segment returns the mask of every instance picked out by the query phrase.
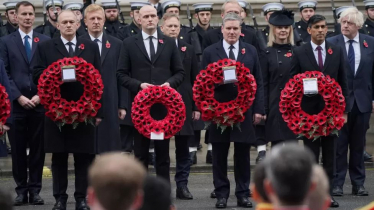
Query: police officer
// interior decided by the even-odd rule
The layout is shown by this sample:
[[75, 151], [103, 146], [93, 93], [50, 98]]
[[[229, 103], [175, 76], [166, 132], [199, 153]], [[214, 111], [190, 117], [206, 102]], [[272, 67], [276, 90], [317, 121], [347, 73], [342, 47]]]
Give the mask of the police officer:
[[[167, 0], [162, 3], [163, 13], [173, 13], [179, 16], [180, 11], [181, 1], [177, 0]], [[179, 36], [179, 39], [181, 39], [187, 42], [190, 42], [187, 40], [190, 40], [189, 35], [190, 34], [188, 34], [191, 29], [191, 28], [182, 24], [181, 23], [181, 28]]]
[[132, 23], [124, 27], [124, 37], [121, 37], [121, 40], [123, 40], [128, 37], [141, 33], [141, 25], [139, 21], [139, 10], [145, 5], [150, 5], [150, 3], [137, 1], [138, 2], [130, 2], [131, 12], [130, 10], [130, 15], [132, 19]]
[[116, 37], [120, 39], [123, 38], [124, 29], [125, 25], [119, 22], [119, 11], [115, 0], [104, 0], [102, 1], [101, 2], [103, 9], [104, 7], [106, 22], [105, 20], [104, 28], [107, 34]]
[[[60, 34], [57, 28], [56, 29], [57, 21], [57, 17], [54, 12], [54, 8], [55, 7], [58, 16], [61, 13], [64, 1], [60, 0], [56, 0], [52, 1], [53, 0], [47, 0], [45, 5], [46, 7], [48, 19], [49, 20], [41, 25], [38, 26], [33, 30], [37, 32], [45, 35], [52, 38], [60, 36]], [[54, 7], [53, 6], [53, 1], [54, 3]]]
[[360, 29], [360, 33], [363, 33], [372, 36], [374, 36], [374, 0], [368, 0], [364, 1], [367, 18], [361, 30]]
[[86, 29], [85, 25], [83, 21], [83, 16], [81, 11], [83, 7], [83, 1], [79, 1], [81, 2], [69, 3], [65, 4], [63, 7], [64, 10], [68, 10], [69, 9], [73, 11], [76, 15], [79, 20], [79, 27], [76, 33], [78, 37], [83, 35], [87, 32]]
[[242, 8], [242, 10], [240, 16], [242, 17], [243, 21], [241, 25], [242, 28], [246, 28], [245, 29], [254, 31], [254, 28], [252, 26], [248, 25], [245, 24], [245, 19], [247, 16], [247, 12], [248, 2], [245, 0], [238, 0], [238, 2]]
[[[284, 5], [280, 3], [268, 3], [263, 6], [262, 9], [264, 13], [265, 19], [267, 22], [268, 24], [271, 14], [272, 14], [276, 11], [282, 11], [280, 10], [284, 9]], [[266, 29], [262, 29], [262, 33], [265, 41], [268, 42], [269, 31], [269, 27], [268, 25], [264, 28]]]
[[[18, 22], [16, 18], [15, 7], [19, 0], [17, 1], [13, 0], [13, 1], [4, 2], [3, 4], [6, 8], [5, 17], [6, 15], [7, 22], [5, 25], [0, 28], [0, 37], [7, 35], [16, 31], [18, 27]], [[2, 23], [1, 24], [2, 26]]]
[[309, 42], [311, 41], [311, 37], [309, 33], [307, 31], [308, 26], [307, 23], [310, 17], [312, 17], [315, 13], [317, 2], [318, 1], [310, 0], [303, 0], [305, 1], [300, 1], [298, 4], [298, 6], [300, 10], [301, 20], [295, 23], [295, 26], [303, 42]]

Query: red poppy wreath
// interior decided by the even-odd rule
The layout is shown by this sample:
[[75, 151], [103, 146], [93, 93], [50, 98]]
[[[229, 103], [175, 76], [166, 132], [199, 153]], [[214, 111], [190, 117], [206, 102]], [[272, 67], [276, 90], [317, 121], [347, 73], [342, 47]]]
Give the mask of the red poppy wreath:
[[[213, 63], [209, 64], [205, 70], [201, 70], [197, 76], [193, 88], [193, 98], [197, 107], [202, 113], [202, 120], [206, 122], [206, 126], [209, 126], [211, 122], [215, 123], [221, 129], [222, 133], [228, 126], [232, 128], [235, 126], [240, 130], [240, 122], [243, 122], [245, 118], [244, 113], [250, 108], [254, 101], [257, 88], [257, 85], [255, 79], [248, 68], [245, 67], [244, 64], [228, 59], [223, 59]], [[223, 67], [227, 67], [229, 66], [236, 66], [236, 74], [237, 82], [235, 83], [238, 89], [238, 94], [236, 99], [228, 102], [220, 103], [214, 97], [214, 92], [215, 84], [223, 84]]]
[[[284, 89], [282, 90], [280, 99], [279, 108], [284, 120], [293, 132], [300, 137], [304, 136], [309, 139], [316, 139], [322, 136], [327, 136], [331, 134], [337, 135], [339, 130], [343, 127], [345, 121], [343, 117], [346, 104], [340, 85], [332, 78], [328, 75], [326, 76], [322, 73], [318, 71], [310, 71], [296, 75], [287, 82]], [[303, 95], [303, 78], [317, 78], [318, 87], [318, 91], [324, 100], [325, 106], [323, 110], [318, 114], [310, 115], [301, 109], [301, 103]]]
[[[79, 123], [85, 122], [94, 125], [93, 120], [101, 106], [100, 101], [103, 91], [103, 84], [101, 76], [99, 72], [92, 64], [88, 63], [82, 58], [74, 57], [72, 58], [64, 58], [57, 61], [48, 66], [41, 75], [38, 82], [38, 94], [42, 104], [46, 110], [46, 116], [56, 123], [60, 129], [66, 124], [72, 124], [74, 129], [78, 126]], [[62, 67], [67, 66], [71, 66], [75, 66], [76, 80], [80, 82], [84, 85], [84, 90], [83, 94], [78, 101], [68, 101], [61, 97], [60, 86], [64, 83], [62, 80]]]
[[[185, 105], [180, 94], [174, 89], [169, 87], [153, 86], [139, 92], [134, 99], [132, 106], [132, 110], [131, 115], [134, 126], [138, 131], [140, 133], [147, 138], [151, 138], [151, 132], [157, 133], [164, 133], [164, 139], [169, 139], [182, 129], [182, 127], [186, 118]], [[150, 109], [155, 103], [159, 103], [165, 106], [167, 110], [167, 114], [165, 118], [161, 120], [156, 120], [151, 117], [150, 113]]]
[[[5, 124], [7, 119], [9, 118], [11, 109], [10, 103], [7, 92], [6, 93], [6, 89], [4, 86], [0, 85], [0, 126]], [[4, 133], [3, 129], [0, 130], [0, 135], [3, 135]]]

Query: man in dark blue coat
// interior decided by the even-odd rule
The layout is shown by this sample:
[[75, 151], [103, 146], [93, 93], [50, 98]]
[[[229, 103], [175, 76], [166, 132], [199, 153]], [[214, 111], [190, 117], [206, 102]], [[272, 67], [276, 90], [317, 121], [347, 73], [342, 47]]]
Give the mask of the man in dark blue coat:
[[[238, 14], [232, 13], [227, 13], [223, 19], [223, 24], [221, 29], [223, 36], [223, 40], [212, 45], [205, 49], [203, 54], [202, 67], [205, 68], [210, 64], [219, 60], [229, 58], [242, 63], [249, 69], [256, 80], [257, 86], [257, 90], [255, 96], [255, 100], [252, 106], [248, 111], [244, 113], [245, 119], [241, 124], [241, 130], [235, 126], [233, 129], [229, 128], [223, 131], [215, 125], [209, 126], [209, 142], [212, 143], [213, 151], [213, 180], [217, 199], [216, 208], [226, 208], [228, 198], [230, 191], [230, 183], [227, 176], [227, 159], [230, 143], [234, 141], [234, 168], [236, 185], [235, 194], [237, 198], [237, 204], [241, 207], [253, 207], [249, 199], [250, 165], [250, 159], [249, 154], [250, 146], [256, 144], [255, 134], [253, 125], [258, 123], [263, 119], [264, 111], [264, 105], [262, 75], [259, 60], [255, 47], [240, 40], [239, 39], [241, 32], [241, 18]], [[237, 95], [237, 88], [235, 84], [224, 84], [215, 88], [215, 97], [218, 102], [226, 102], [235, 99]]]
[[[17, 197], [15, 201], [15, 205], [34, 204], [45, 204], [39, 195], [42, 183], [42, 174], [45, 155], [43, 147], [43, 137], [44, 109], [40, 104], [40, 100], [37, 94], [37, 88], [32, 79], [33, 67], [35, 64], [36, 59], [34, 55], [39, 43], [50, 38], [34, 31], [32, 28], [35, 17], [35, 8], [30, 2], [19, 2], [16, 7], [16, 11], [19, 22], [19, 30], [1, 39], [1, 56], [4, 62], [5, 68], [9, 77], [13, 100], [14, 125], [10, 133], [8, 133], [12, 149], [12, 164], [13, 176], [17, 185], [16, 189]], [[27, 157], [26, 151], [27, 145], [30, 148], [29, 157]]]
[[[353, 7], [347, 9], [341, 13], [339, 20], [341, 24], [341, 34], [327, 39], [332, 43], [341, 47], [344, 53], [344, 57], [348, 68], [347, 75], [348, 81], [349, 95], [346, 102], [350, 105], [351, 109], [349, 111], [347, 124], [342, 128], [337, 145], [337, 157], [336, 171], [337, 175], [334, 180], [333, 194], [339, 196], [343, 196], [343, 188], [348, 168], [352, 186], [352, 194], [359, 196], [367, 196], [368, 194], [364, 187], [365, 178], [364, 153], [366, 132], [369, 127], [370, 116], [374, 109], [374, 93], [372, 89], [374, 82], [374, 51], [372, 46], [374, 46], [374, 38], [367, 35], [361, 34], [358, 31], [364, 23], [363, 14]], [[347, 159], [348, 147], [349, 149], [349, 166]]]

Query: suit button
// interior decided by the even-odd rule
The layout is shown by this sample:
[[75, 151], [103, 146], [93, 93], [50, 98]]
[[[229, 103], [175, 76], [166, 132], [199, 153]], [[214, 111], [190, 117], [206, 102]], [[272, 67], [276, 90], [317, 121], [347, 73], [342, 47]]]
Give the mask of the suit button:
[[281, 74], [278, 76], [282, 77], [284, 75]]
[[279, 61], [279, 64], [282, 64], [282, 61]]
[[152, 66], [152, 69], [154, 69], [154, 66]]
[[279, 50], [276, 52], [280, 53], [282, 51]]

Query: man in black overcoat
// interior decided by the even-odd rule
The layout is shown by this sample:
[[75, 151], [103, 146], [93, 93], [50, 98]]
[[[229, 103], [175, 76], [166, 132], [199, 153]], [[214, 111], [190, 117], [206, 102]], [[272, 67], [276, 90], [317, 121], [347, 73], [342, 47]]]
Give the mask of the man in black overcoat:
[[[235, 13], [228, 13], [223, 19], [222, 32], [225, 39], [212, 45], [204, 50], [202, 66], [206, 68], [209, 64], [225, 58], [229, 58], [242, 63], [248, 68], [255, 79], [257, 84], [257, 89], [254, 102], [251, 108], [244, 113], [245, 119], [240, 125], [241, 131], [235, 125], [233, 129], [229, 128], [223, 131], [215, 125], [209, 126], [209, 141], [213, 147], [213, 180], [217, 199], [216, 208], [226, 208], [228, 198], [230, 191], [230, 183], [227, 176], [227, 157], [231, 142], [234, 142], [234, 169], [236, 185], [235, 194], [237, 198], [237, 204], [241, 207], [253, 207], [249, 199], [250, 165], [250, 157], [249, 151], [251, 145], [256, 145], [256, 138], [253, 124], [257, 124], [262, 120], [265, 113], [264, 106], [262, 75], [259, 59], [256, 49], [251, 45], [240, 40], [241, 28], [241, 17]], [[235, 99], [237, 95], [237, 86], [233, 83], [231, 84], [218, 85], [215, 89], [215, 99], [220, 102], [227, 102]]]
[[[66, 210], [66, 204], [68, 197], [66, 192], [68, 184], [67, 171], [68, 173], [68, 159], [69, 153], [73, 153], [74, 157], [75, 179], [75, 191], [74, 195], [76, 202], [76, 210], [84, 210], [89, 209], [86, 202], [87, 178], [87, 174], [88, 168], [95, 156], [96, 150], [96, 127], [91, 124], [80, 123], [75, 129], [69, 124], [62, 126], [60, 131], [59, 127], [49, 118], [45, 116], [44, 138], [45, 136], [45, 153], [52, 153], [53, 195], [56, 201], [53, 210]], [[86, 39], [76, 37], [76, 31], [78, 27], [77, 19], [74, 13], [69, 10], [65, 10], [59, 15], [57, 26], [61, 33], [61, 37], [59, 37], [40, 43], [36, 53], [37, 57], [37, 64], [34, 68], [33, 80], [37, 83], [40, 76], [47, 67], [54, 62], [63, 58], [76, 56], [82, 58], [93, 65], [97, 70], [101, 70], [100, 55], [98, 45], [91, 41]], [[61, 97], [67, 100], [78, 101], [84, 92], [83, 85], [79, 82], [68, 82], [61, 85]], [[96, 126], [101, 122], [104, 108], [103, 100], [99, 100], [103, 107], [99, 109], [94, 121]]]
[[[132, 98], [141, 90], [156, 85], [168, 86], [176, 89], [183, 81], [185, 75], [179, 53], [175, 43], [175, 40], [164, 35], [157, 31], [158, 18], [156, 9], [149, 5], [145, 5], [140, 10], [140, 18], [143, 32], [138, 35], [130, 37], [123, 41], [118, 66], [117, 76], [123, 86], [131, 91]], [[169, 145], [169, 139], [155, 141], [156, 163], [156, 174], [170, 181], [170, 168]], [[143, 163], [146, 168], [148, 167], [148, 153], [150, 140], [136, 131], [134, 135], [134, 152], [136, 157]], [[163, 119], [166, 115], [166, 110], [164, 106], [156, 104], [151, 108], [151, 116], [157, 120]]]
[[102, 7], [96, 4], [92, 4], [86, 8], [85, 17], [85, 23], [89, 32], [81, 37], [92, 41], [98, 45], [101, 57], [101, 73], [104, 85], [103, 98], [105, 105], [105, 110], [103, 120], [97, 128], [97, 154], [113, 151], [121, 151], [121, 145], [119, 125], [119, 120], [125, 118], [127, 106], [127, 99], [128, 97], [127, 90], [118, 84], [116, 74], [117, 66], [122, 42], [118, 39], [107, 34], [103, 30], [105, 15]]
[[[325, 17], [318, 15], [313, 15], [308, 22], [308, 33], [311, 34], [311, 42], [305, 44], [298, 48], [295, 48], [291, 64], [291, 76], [308, 71], [321, 71], [324, 75], [328, 75], [336, 80], [341, 86], [343, 94], [347, 102], [348, 95], [347, 74], [346, 62], [344, 58], [343, 50], [338, 46], [336, 46], [329, 42], [325, 41], [325, 37], [327, 32], [327, 27]], [[315, 141], [308, 139], [304, 139], [304, 145], [311, 149], [315, 155], [317, 163], [319, 162], [320, 147], [322, 147], [323, 166], [329, 178], [330, 184], [330, 191], [334, 176], [336, 157], [335, 159], [337, 138], [334, 134], [329, 136], [321, 137]], [[309, 114], [318, 114], [324, 107], [324, 101], [320, 95], [308, 96], [303, 97], [301, 105], [302, 109]], [[332, 197], [331, 202], [331, 207], [338, 207], [339, 205]], [[350, 105], [348, 102], [346, 106], [346, 111], [350, 110]], [[345, 119], [347, 116], [345, 113], [344, 115]]]

